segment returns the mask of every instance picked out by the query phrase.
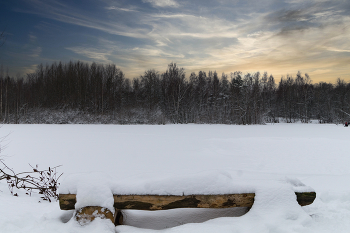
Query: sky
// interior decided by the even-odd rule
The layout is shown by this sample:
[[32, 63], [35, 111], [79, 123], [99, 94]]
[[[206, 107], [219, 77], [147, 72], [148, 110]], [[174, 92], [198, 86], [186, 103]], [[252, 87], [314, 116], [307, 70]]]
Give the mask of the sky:
[[209, 0], [28, 0], [1, 0], [0, 5], [0, 31], [4, 32], [6, 41], [0, 48], [0, 64], [10, 76], [21, 77], [36, 70], [37, 65], [58, 62], [80, 61], [104, 64], [116, 64], [125, 74], [128, 79], [142, 75], [146, 70], [155, 69], [161, 73], [165, 71], [169, 63], [173, 62], [184, 68], [188, 77], [193, 72], [210, 70], [228, 74], [235, 71], [250, 72], [268, 72], [278, 79], [283, 75], [295, 75], [298, 71], [309, 74], [313, 82], [335, 82], [338, 77], [350, 82], [350, 0], [344, 0]]

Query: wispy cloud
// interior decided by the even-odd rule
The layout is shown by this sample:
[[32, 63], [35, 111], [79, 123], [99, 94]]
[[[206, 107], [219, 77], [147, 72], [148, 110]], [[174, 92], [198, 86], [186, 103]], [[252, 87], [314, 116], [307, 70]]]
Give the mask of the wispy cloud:
[[140, 48], [136, 47], [131, 50], [138, 54], [143, 54], [143, 56], [148, 57], [155, 57], [172, 58], [184, 58], [184, 55], [180, 54], [175, 54], [161, 50], [162, 49], [152, 47], [148, 48]]
[[113, 6], [106, 7], [107, 10], [114, 10], [128, 12], [138, 12], [137, 10], [126, 8], [117, 7]]
[[111, 51], [108, 51], [94, 48], [78, 47], [67, 47], [66, 49], [74, 52], [75, 53], [82, 55], [93, 60], [93, 61], [105, 63], [112, 63], [112, 61], [108, 59], [108, 55], [109, 57], [111, 55]]
[[34, 73], [36, 71], [38, 64], [34, 64], [29, 66], [23, 68], [23, 70], [19, 73], [27, 74]]
[[20, 8], [16, 11], [20, 12], [39, 15], [43, 17], [55, 20], [66, 23], [94, 29], [102, 31], [111, 34], [137, 38], [145, 38], [145, 34], [149, 32], [147, 29], [141, 28], [134, 28], [122, 23], [116, 22], [112, 20], [105, 19], [101, 19], [101, 17], [94, 16], [89, 12], [85, 12], [78, 9], [62, 3], [52, 0], [48, 0], [44, 1], [40, 0], [27, 0], [31, 3], [32, 9], [24, 9]]
[[179, 7], [179, 4], [174, 0], [141, 0], [145, 3], [150, 3], [155, 7]]
[[36, 36], [31, 33], [27, 36], [29, 36], [30, 43], [31, 41], [32, 43], [36, 41], [37, 40], [37, 36]]
[[33, 49], [32, 49], [30, 54], [29, 55], [30, 57], [34, 57], [35, 58], [40, 56], [42, 51], [42, 48], [41, 47], [37, 47]]
[[[57, 21], [92, 29], [109, 34], [103, 40], [103, 33], [96, 37], [95, 42], [84, 42], [83, 46], [79, 44], [65, 46], [66, 49], [82, 56], [91, 61], [120, 64], [131, 77], [144, 69], [165, 67], [170, 62], [176, 62], [184, 66], [189, 72], [201, 69], [214, 69], [227, 72], [238, 70], [244, 71], [254, 69], [276, 71], [279, 75], [284, 69], [284, 74], [293, 70], [305, 69], [325, 76], [332, 66], [340, 68], [349, 57], [350, 17], [347, 13], [350, 9], [350, 3], [318, 0], [302, 1], [297, 0], [285, 1], [277, 1], [264, 0], [253, 6], [249, 2], [231, 1], [225, 0], [207, 1], [143, 0], [145, 4], [133, 5], [110, 1], [102, 1], [107, 4], [101, 7], [94, 12], [88, 11], [54, 0], [27, 0], [32, 7], [19, 11], [38, 15]], [[326, 62], [332, 56], [333, 63]]]
[[350, 49], [341, 49], [329, 47], [326, 47], [327, 50], [337, 52], [343, 52], [350, 53]]

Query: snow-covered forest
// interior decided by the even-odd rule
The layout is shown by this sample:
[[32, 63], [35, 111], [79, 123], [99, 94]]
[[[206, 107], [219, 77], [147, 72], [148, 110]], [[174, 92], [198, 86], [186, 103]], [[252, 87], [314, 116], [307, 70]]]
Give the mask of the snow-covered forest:
[[90, 64], [79, 62], [55, 63], [44, 66], [38, 66], [36, 72], [28, 74], [25, 78], [12, 78], [2, 73], [0, 79], [0, 119], [6, 123], [95, 123], [140, 124], [191, 123], [229, 124], [258, 124], [272, 122], [278, 122], [281, 117], [287, 122], [308, 122], [312, 119], [317, 119], [321, 123], [342, 123], [349, 120], [350, 106], [350, 84], [339, 78], [334, 84], [322, 82], [314, 84], [308, 74], [297, 73], [280, 78], [267, 73], [243, 73], [238, 71], [233, 73], [219, 75], [215, 71], [192, 73], [186, 78], [184, 69], [179, 67], [174, 63], [169, 64], [167, 70], [162, 73], [155, 70], [148, 70], [141, 76], [132, 80], [125, 78], [124, 73], [114, 65], [101, 65], [94, 63]]

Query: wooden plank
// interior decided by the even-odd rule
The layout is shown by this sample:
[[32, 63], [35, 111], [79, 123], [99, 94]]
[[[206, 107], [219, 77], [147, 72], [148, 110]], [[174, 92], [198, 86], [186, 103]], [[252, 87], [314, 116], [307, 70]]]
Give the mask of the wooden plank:
[[[249, 207], [253, 206], [255, 194], [253, 193], [246, 193], [242, 194], [211, 195], [197, 195], [175, 196], [171, 195], [167, 196], [161, 195], [114, 195], [114, 207], [119, 210], [126, 209], [151, 210], [162, 210], [178, 208], [219, 208], [242, 207]], [[63, 210], [70, 210], [75, 208], [76, 198], [76, 194], [59, 194], [59, 200], [60, 208]], [[305, 192], [303, 193], [296, 193], [296, 198], [299, 204], [302, 206], [308, 205], [312, 203], [316, 197], [316, 192]]]
[[127, 209], [150, 210], [164, 210], [178, 208], [219, 208], [242, 207], [251, 207], [254, 202], [255, 193], [247, 193], [243, 194], [238, 194], [216, 195], [199, 195], [179, 196], [145, 195], [114, 195], [114, 207], [118, 209]]
[[[218, 208], [241, 207], [251, 207], [254, 202], [255, 193], [247, 193], [243, 194], [237, 194], [215, 195], [188, 195], [184, 196], [166, 195], [114, 195], [114, 207], [117, 209], [128, 209], [151, 210], [161, 210], [179, 208]], [[59, 202], [61, 210], [70, 210], [75, 208], [74, 206], [76, 202], [76, 194], [59, 194]]]

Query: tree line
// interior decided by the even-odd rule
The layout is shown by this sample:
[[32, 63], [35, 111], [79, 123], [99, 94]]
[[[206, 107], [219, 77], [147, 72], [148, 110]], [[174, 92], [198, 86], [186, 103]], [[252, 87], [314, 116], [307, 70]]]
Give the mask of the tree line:
[[228, 74], [223, 73], [220, 78], [215, 71], [192, 73], [186, 78], [184, 69], [179, 67], [174, 63], [169, 64], [166, 71], [162, 73], [155, 70], [148, 70], [141, 76], [131, 80], [126, 78], [123, 72], [115, 64], [104, 65], [94, 63], [90, 64], [78, 61], [66, 63], [59, 62], [44, 66], [39, 64], [35, 72], [28, 74], [23, 78], [13, 78], [0, 72], [0, 120], [5, 123], [98, 123], [131, 124], [199, 123], [220, 124], [262, 124], [268, 122], [276, 123], [282, 120], [288, 122], [302, 121], [306, 123], [313, 119], [317, 119], [321, 123], [342, 123], [350, 120], [350, 84], [339, 78], [335, 84], [322, 82], [313, 84], [309, 75], [298, 72], [295, 76], [287, 75], [276, 81], [272, 74], [256, 72], [243, 74], [239, 71]]

